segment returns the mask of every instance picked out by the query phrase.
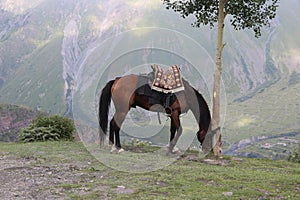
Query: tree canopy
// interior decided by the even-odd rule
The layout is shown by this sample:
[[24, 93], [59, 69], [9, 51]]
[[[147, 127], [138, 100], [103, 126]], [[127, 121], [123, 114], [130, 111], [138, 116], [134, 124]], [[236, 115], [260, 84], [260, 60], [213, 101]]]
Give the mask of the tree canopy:
[[[279, 4], [279, 0], [225, 0], [225, 5], [224, 9], [225, 17], [230, 15], [230, 23], [235, 30], [249, 29], [253, 29], [256, 37], [259, 37], [261, 34], [261, 28], [264, 26], [269, 25], [271, 19], [275, 18], [276, 14], [276, 10]], [[196, 27], [200, 27], [202, 25], [209, 25], [212, 27], [218, 22], [218, 18], [219, 0], [174, 0], [176, 1], [168, 0], [163, 0], [164, 5], [165, 3], [167, 9], [172, 9], [176, 12], [179, 12], [183, 18], [187, 17], [190, 15], [196, 16], [196, 21], [192, 25]]]

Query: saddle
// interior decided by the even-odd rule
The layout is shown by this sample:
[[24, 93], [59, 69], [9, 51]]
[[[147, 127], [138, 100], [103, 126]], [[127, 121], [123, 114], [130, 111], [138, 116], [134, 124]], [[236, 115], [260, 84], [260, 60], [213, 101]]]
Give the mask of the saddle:
[[178, 92], [184, 90], [184, 86], [183, 84], [181, 75], [179, 67], [177, 65], [171, 66], [168, 70], [164, 70], [160, 67], [159, 66], [154, 64], [154, 65], [151, 66], [153, 70], [154, 76], [151, 86], [151, 89], [161, 92], [168, 93], [173, 93]]
[[153, 72], [148, 73], [150, 74], [139, 75], [138, 83], [137, 86], [136, 93], [147, 97], [151, 105], [157, 104], [162, 105], [166, 112], [169, 113], [170, 106], [175, 102], [177, 98], [175, 93], [184, 89], [182, 78], [180, 73], [180, 69], [176, 66], [171, 67], [166, 72], [157, 65], [152, 65]]

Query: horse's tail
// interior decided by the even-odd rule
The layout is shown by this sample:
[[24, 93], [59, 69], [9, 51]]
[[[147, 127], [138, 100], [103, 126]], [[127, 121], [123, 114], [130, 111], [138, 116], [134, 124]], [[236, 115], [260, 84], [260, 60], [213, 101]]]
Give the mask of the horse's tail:
[[111, 92], [112, 85], [113, 85], [115, 80], [112, 80], [108, 82], [102, 90], [99, 103], [99, 119], [98, 117], [100, 127], [99, 131], [100, 137], [100, 145], [103, 145], [106, 137], [106, 135], [108, 124], [108, 116], [112, 93]]

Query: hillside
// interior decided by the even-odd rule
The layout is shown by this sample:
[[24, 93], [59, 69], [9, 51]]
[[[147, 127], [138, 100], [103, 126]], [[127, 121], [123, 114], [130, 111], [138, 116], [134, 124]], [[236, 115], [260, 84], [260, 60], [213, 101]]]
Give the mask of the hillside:
[[18, 139], [17, 134], [20, 129], [29, 125], [33, 119], [37, 116], [39, 112], [25, 107], [21, 107], [16, 105], [2, 104], [0, 104], [0, 141], [5, 141], [10, 142], [17, 141]]
[[[34, 109], [38, 107], [47, 113], [71, 116], [93, 128], [97, 127], [97, 117], [95, 113], [100, 89], [107, 80], [129, 73], [147, 73], [152, 62], [166, 66], [176, 64], [180, 65], [184, 76], [194, 87], [201, 91], [210, 106], [211, 104], [216, 34], [216, 29], [205, 27], [198, 29], [190, 26], [193, 18], [182, 19], [175, 13], [166, 10], [162, 5], [160, 0], [151, 1], [103, 0], [81, 0], [71, 1], [49, 0], [18, 1], [18, 3], [8, 0], [0, 0], [0, 102], [26, 106]], [[297, 0], [281, 1], [276, 20], [264, 29], [261, 39], [254, 38], [252, 31], [235, 32], [226, 21], [224, 38], [225, 44], [223, 62], [224, 66], [222, 92], [222, 123], [224, 135], [224, 146], [229, 154], [243, 154], [252, 153], [258, 156], [277, 157], [278, 142], [287, 145], [279, 148], [280, 156], [287, 155], [299, 140], [300, 121], [299, 114], [300, 64], [299, 12], [300, 4]], [[276, 146], [272, 149], [260, 148], [268, 143]], [[185, 127], [190, 128], [194, 126], [188, 119]], [[281, 140], [289, 139], [296, 142], [285, 142]]]
[[[81, 143], [61, 142], [48, 142], [44, 143], [19, 144], [15, 143], [0, 143], [0, 150], [0, 196], [4, 199], [300, 199], [299, 188], [300, 184], [299, 180], [300, 172], [299, 164], [285, 161], [274, 161], [262, 159], [241, 159], [232, 157], [218, 163], [213, 163], [208, 160], [199, 159], [196, 154], [188, 154], [180, 158], [164, 168], [154, 171], [148, 171], [137, 173], [119, 171], [101, 163], [89, 154]], [[126, 153], [122, 155], [111, 154], [113, 162], [117, 162], [120, 157], [124, 157]], [[139, 160], [131, 160], [131, 164], [138, 166]]]
[[[123, 0], [99, 1], [86, 0], [70, 2], [65, 2], [45, 0], [35, 0], [30, 3], [10, 4], [10, 1], [2, 0], [0, 14], [3, 22], [1, 26], [0, 91], [0, 102], [12, 102], [18, 104], [23, 104], [33, 107], [39, 105], [45, 110], [58, 113], [71, 111], [70, 95], [84, 77], [83, 73], [89, 65], [94, 64], [100, 65], [107, 64], [105, 60], [112, 60], [119, 56], [120, 51], [115, 48], [125, 48], [130, 51], [139, 46], [159, 48], [163, 47], [178, 54], [183, 54], [189, 62], [194, 63], [203, 72], [202, 76], [209, 76], [211, 71], [205, 68], [213, 67], [214, 54], [216, 33], [214, 29], [205, 28], [197, 29], [191, 27], [192, 17], [185, 20], [181, 19], [178, 15], [164, 9], [159, 0], [144, 4], [138, 1], [131, 2]], [[256, 95], [258, 88], [268, 87], [276, 83], [281, 78], [288, 77], [293, 73], [299, 76], [299, 37], [291, 35], [295, 32], [296, 17], [299, 3], [289, 2], [282, 2], [279, 8], [278, 17], [272, 23], [271, 28], [266, 28], [261, 38], [256, 39], [250, 31], [235, 32], [227, 23], [225, 30], [225, 41], [227, 45], [224, 51], [224, 70], [223, 77], [226, 87], [226, 93], [233, 98]], [[184, 34], [203, 48], [206, 51], [195, 52], [186, 45], [177, 46], [187, 41], [173, 43], [165, 43], [180, 40], [179, 36], [174, 36], [174, 31]], [[144, 40], [134, 40], [137, 36], [130, 30], [148, 27], [157, 27], [157, 29], [169, 29], [169, 35], [165, 36], [158, 33], [154, 36], [148, 35], [149, 31], [139, 31]], [[114, 44], [106, 51], [111, 52], [105, 57], [98, 48], [110, 38], [114, 38]], [[94, 52], [100, 57], [104, 56], [101, 63], [87, 63]], [[126, 43], [117, 40], [122, 39], [114, 36], [129, 31], [130, 40]], [[156, 62], [147, 55], [148, 62]], [[209, 77], [205, 84], [209, 84], [213, 80]], [[203, 60], [204, 56], [209, 56], [211, 60]], [[127, 59], [127, 65], [135, 61]], [[125, 68], [125, 64], [119, 68]]]

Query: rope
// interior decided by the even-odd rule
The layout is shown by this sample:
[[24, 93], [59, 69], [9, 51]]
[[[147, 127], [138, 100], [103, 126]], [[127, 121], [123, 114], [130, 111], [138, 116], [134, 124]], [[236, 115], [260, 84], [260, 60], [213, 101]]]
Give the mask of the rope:
[[157, 113], [159, 124], [161, 124], [161, 120], [159, 112], [157, 112]]

